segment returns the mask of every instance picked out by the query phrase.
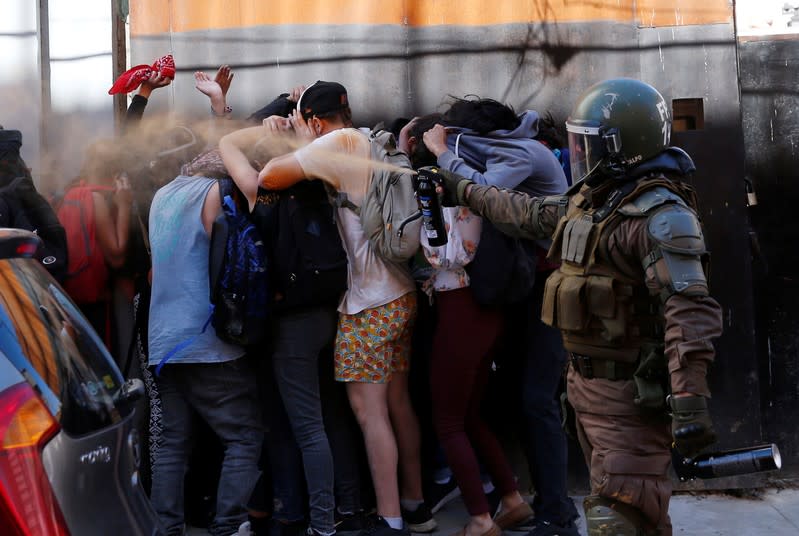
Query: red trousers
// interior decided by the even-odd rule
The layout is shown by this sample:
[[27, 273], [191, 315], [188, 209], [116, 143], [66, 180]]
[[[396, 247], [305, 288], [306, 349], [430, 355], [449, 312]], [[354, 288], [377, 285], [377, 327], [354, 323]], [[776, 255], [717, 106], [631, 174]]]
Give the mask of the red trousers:
[[474, 300], [471, 289], [467, 288], [437, 293], [438, 323], [434, 336], [431, 366], [431, 382], [433, 409], [433, 423], [441, 445], [470, 515], [478, 515], [489, 512], [489, 506], [483, 490], [478, 459], [482, 462], [501, 496], [518, 489], [511, 467], [497, 439], [480, 416], [480, 407], [490, 371], [493, 349], [502, 328], [502, 313], [479, 307]]

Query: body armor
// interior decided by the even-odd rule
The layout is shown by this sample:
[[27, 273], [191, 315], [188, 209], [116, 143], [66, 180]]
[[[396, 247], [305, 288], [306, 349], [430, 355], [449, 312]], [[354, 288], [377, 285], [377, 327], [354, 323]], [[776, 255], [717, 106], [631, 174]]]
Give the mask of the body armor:
[[[630, 379], [640, 357], [652, 354], [663, 356], [663, 302], [676, 292], [707, 296], [707, 287], [700, 258], [705, 252], [692, 189], [683, 183], [658, 175], [619, 183], [610, 192], [601, 206], [590, 203], [587, 185], [570, 197], [566, 215], [559, 221], [548, 257], [561, 263], [559, 269], [547, 280], [542, 311], [542, 321], [561, 330], [565, 348], [574, 355], [591, 357], [606, 368], [614, 369], [613, 361], [623, 373], [614, 375], [613, 370], [603, 371], [600, 376], [612, 379]], [[609, 252], [609, 237], [626, 218], [648, 218], [648, 231], [652, 249], [637, 265], [620, 266], [621, 258], [612, 263]], [[654, 271], [662, 291], [653, 295], [645, 284], [644, 271], [650, 268]]]

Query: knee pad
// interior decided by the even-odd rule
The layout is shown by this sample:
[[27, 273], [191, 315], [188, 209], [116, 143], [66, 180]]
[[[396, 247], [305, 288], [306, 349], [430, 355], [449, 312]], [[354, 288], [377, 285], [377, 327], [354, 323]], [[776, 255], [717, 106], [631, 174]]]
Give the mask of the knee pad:
[[600, 496], [592, 495], [585, 498], [583, 503], [586, 519], [587, 531], [589, 536], [647, 536], [652, 533], [647, 531], [643, 515], [638, 510], [627, 504]]

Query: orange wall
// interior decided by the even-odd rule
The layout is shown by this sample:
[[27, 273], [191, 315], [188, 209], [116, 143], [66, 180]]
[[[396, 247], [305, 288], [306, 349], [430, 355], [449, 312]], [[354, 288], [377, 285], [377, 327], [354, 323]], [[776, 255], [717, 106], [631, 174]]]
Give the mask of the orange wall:
[[287, 1], [265, 0], [130, 0], [131, 32], [133, 36], [198, 30], [284, 24], [406, 24], [412, 26], [453, 25], [489, 25], [509, 23], [548, 22], [580, 22], [604, 20], [638, 23], [643, 26], [656, 26], [727, 23], [732, 21], [732, 8], [729, 0], [468, 0], [299, 0]]

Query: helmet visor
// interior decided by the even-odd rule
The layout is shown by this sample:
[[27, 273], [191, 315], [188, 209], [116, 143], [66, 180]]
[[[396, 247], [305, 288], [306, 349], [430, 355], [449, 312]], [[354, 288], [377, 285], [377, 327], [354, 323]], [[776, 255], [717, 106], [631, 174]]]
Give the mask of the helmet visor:
[[573, 122], [567, 121], [566, 125], [568, 136], [571, 170], [574, 183], [582, 180], [595, 171], [608, 154], [607, 143], [598, 126], [582, 124], [584, 122]]

